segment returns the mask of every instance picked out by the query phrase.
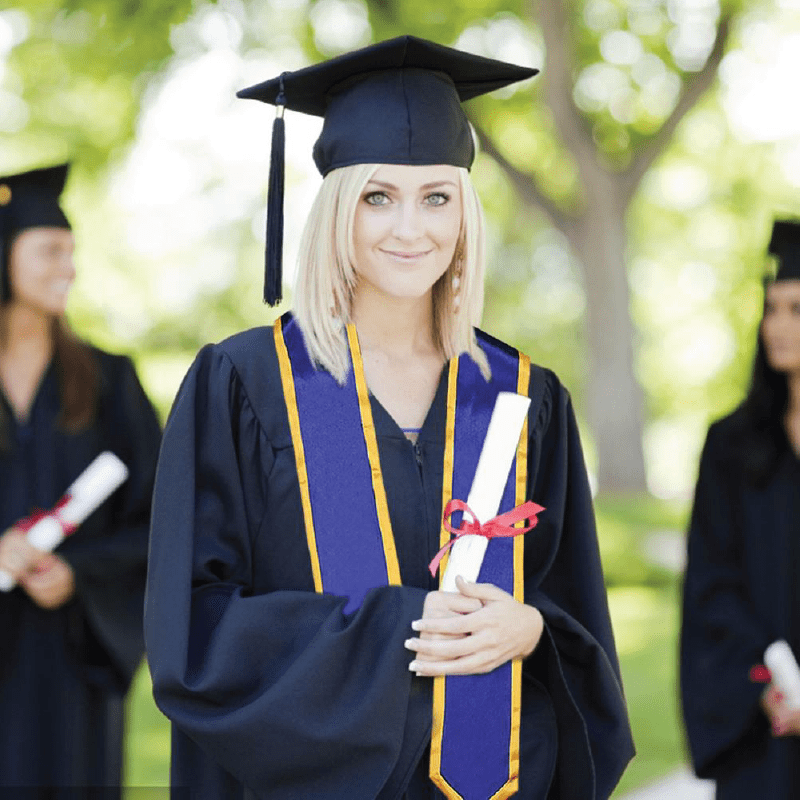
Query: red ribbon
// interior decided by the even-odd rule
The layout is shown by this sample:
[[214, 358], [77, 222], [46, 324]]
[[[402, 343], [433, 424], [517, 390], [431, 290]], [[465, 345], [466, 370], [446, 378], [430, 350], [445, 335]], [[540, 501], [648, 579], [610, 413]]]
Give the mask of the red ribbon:
[[65, 538], [75, 532], [78, 526], [62, 519], [60, 512], [67, 504], [71, 499], [71, 494], [65, 494], [50, 511], [36, 510], [30, 515], [17, 521], [13, 527], [25, 533], [26, 533], [37, 523], [45, 517], [51, 517], [59, 523], [63, 531]]
[[766, 666], [759, 664], [752, 666], [749, 672], [749, 681], [757, 683], [771, 683], [772, 680], [770, 671]]
[[[431, 574], [435, 576], [440, 562], [444, 555], [461, 536], [468, 535], [480, 535], [490, 539], [500, 537], [513, 537], [526, 533], [534, 528], [538, 523], [537, 515], [545, 508], [535, 503], [529, 501], [491, 519], [482, 525], [474, 513], [465, 502], [457, 499], [451, 499], [446, 506], [443, 517], [444, 526], [453, 536], [439, 551], [430, 563], [429, 567]], [[455, 511], [461, 511], [470, 516], [470, 520], [464, 518], [459, 528], [453, 528], [449, 520]], [[526, 527], [516, 528], [514, 524], [524, 520], [530, 520], [530, 524]]]

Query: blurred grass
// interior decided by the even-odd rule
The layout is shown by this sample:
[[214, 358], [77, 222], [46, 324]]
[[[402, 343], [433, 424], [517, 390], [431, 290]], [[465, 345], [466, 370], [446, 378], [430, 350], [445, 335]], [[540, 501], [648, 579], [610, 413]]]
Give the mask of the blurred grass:
[[[632, 499], [598, 499], [596, 506], [599, 538], [609, 596], [609, 602], [637, 752], [613, 797], [618, 799], [626, 792], [654, 781], [682, 764], [685, 760], [677, 695], [677, 652], [679, 587], [675, 571], [649, 562], [644, 546], [648, 536], [665, 532], [679, 532], [685, 529], [686, 506], [645, 497]], [[143, 664], [137, 674], [129, 699], [128, 734], [126, 742], [126, 784], [131, 787], [168, 785], [169, 724], [153, 704], [149, 674]], [[135, 790], [128, 789], [125, 800], [136, 800]]]
[[[156, 707], [152, 697], [152, 687], [148, 667], [143, 662], [137, 673], [127, 700], [127, 733], [125, 741], [125, 771], [124, 784], [129, 787], [152, 787], [167, 786], [169, 781], [170, 726], [167, 720]], [[129, 789], [125, 794], [125, 800], [136, 800], [136, 792]]]

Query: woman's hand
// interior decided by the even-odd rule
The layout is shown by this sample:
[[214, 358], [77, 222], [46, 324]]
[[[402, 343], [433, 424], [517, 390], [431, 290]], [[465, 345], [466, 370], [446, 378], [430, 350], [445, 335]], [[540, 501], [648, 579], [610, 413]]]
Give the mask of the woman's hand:
[[800, 735], [800, 710], [791, 710], [787, 705], [783, 694], [770, 683], [762, 694], [761, 705], [771, 722], [773, 736], [780, 737], [795, 735]]
[[56, 554], [43, 552], [29, 544], [26, 533], [14, 528], [10, 528], [0, 536], [0, 568], [10, 574], [18, 585], [23, 588], [35, 603], [45, 609], [54, 609], [60, 607], [72, 597], [75, 591], [74, 574], [69, 564]]
[[26, 534], [20, 530], [12, 527], [3, 533], [0, 537], [0, 568], [11, 575], [15, 582], [20, 583], [22, 578], [34, 568], [44, 554], [43, 552], [29, 544]]
[[412, 623], [412, 628], [421, 633], [420, 637], [407, 640], [405, 646], [417, 654], [409, 668], [419, 675], [428, 676], [487, 673], [512, 659], [526, 657], [535, 649], [542, 635], [544, 624], [541, 613], [535, 608], [519, 602], [506, 592], [491, 584], [467, 583], [460, 576], [455, 580], [460, 593], [430, 592], [426, 598], [422, 619]]
[[62, 558], [54, 553], [45, 553], [33, 569], [21, 577], [20, 584], [34, 602], [40, 607], [47, 610], [57, 609], [71, 599], [75, 592], [75, 586], [74, 573], [70, 565]]

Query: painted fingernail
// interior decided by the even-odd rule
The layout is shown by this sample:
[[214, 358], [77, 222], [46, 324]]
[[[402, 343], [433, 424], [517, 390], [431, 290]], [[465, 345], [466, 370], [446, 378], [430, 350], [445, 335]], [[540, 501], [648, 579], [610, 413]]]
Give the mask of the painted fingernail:
[[412, 629], [416, 631], [422, 630], [421, 629], [421, 620], [416, 620], [411, 623], [411, 625]]
[[417, 661], [411, 661], [409, 665], [409, 670], [413, 672], [417, 672], [419, 665]]
[[415, 640], [411, 638], [405, 640], [404, 645], [407, 649], [414, 649], [415, 645]]

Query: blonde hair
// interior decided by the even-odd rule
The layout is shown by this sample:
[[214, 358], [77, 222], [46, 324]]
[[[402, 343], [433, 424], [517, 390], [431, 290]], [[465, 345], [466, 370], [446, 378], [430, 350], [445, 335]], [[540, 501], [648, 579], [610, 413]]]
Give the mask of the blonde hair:
[[[356, 276], [353, 237], [355, 212], [365, 186], [381, 164], [359, 164], [333, 170], [325, 177], [309, 214], [300, 244], [294, 296], [294, 313], [302, 330], [311, 360], [328, 371], [343, 384], [351, 366], [344, 326], [351, 321], [353, 292], [356, 284]], [[481, 204], [466, 169], [458, 168], [462, 208], [461, 229], [453, 260], [447, 270], [433, 287], [433, 321], [436, 344], [445, 360], [450, 360], [465, 352], [477, 363], [486, 379], [490, 378], [489, 364], [475, 337], [474, 328], [479, 324], [483, 310], [485, 263], [485, 225]], [[453, 278], [459, 254], [462, 259], [459, 293], [460, 307], [454, 312]]]

